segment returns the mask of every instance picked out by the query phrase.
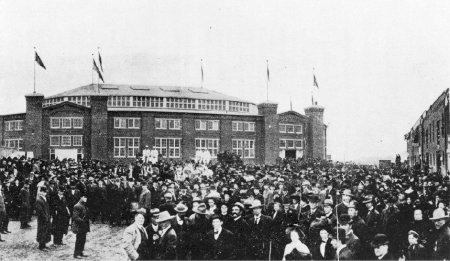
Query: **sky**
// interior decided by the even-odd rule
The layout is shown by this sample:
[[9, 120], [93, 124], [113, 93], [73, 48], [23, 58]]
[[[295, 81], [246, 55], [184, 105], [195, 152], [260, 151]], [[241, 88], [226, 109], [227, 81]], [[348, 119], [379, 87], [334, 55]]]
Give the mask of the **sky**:
[[[72, 1], [24, 1], [0, 1], [0, 114], [25, 112], [25, 94], [33, 92], [34, 45], [47, 68], [36, 67], [36, 91], [47, 96], [92, 83], [92, 53], [96, 54], [99, 46], [103, 61], [105, 83], [128, 84], [191, 86], [201, 86], [200, 60], [203, 59], [204, 87], [248, 100], [257, 104], [266, 100], [266, 59], [270, 69], [269, 100], [278, 103], [278, 113], [289, 110], [291, 101], [294, 110], [304, 114], [304, 108], [311, 104], [312, 90], [319, 104], [325, 107], [324, 121], [328, 126], [328, 152], [334, 160], [359, 160], [365, 158], [388, 158], [407, 151], [404, 136], [420, 116], [450, 84], [450, 1], [376, 1], [346, 0], [276, 1], [194, 0]], [[316, 76], [320, 89], [313, 89], [313, 72]]]

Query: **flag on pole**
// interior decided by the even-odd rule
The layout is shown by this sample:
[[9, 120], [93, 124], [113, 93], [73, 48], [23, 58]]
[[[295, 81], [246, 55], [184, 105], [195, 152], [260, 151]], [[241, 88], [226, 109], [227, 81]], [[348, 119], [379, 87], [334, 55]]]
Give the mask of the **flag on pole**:
[[94, 59], [93, 60], [93, 71], [94, 69], [97, 73], [99, 77], [102, 81], [104, 84], [104, 80], [100, 71]]
[[42, 67], [42, 68], [46, 69], [46, 68], [41, 59], [36, 51], [35, 52], [35, 62], [38, 62], [36, 63]]
[[203, 60], [201, 60], [201, 77], [202, 87], [203, 85], [204, 77], [204, 73], [202, 63]]
[[98, 51], [98, 58], [101, 71], [103, 72], [102, 64], [102, 60], [99, 50]]
[[318, 88], [319, 88], [315, 75], [313, 73], [313, 86], [314, 86]]
[[270, 81], [270, 77], [268, 65], [268, 60], [266, 60], [267, 66], [267, 79], [269, 83]]

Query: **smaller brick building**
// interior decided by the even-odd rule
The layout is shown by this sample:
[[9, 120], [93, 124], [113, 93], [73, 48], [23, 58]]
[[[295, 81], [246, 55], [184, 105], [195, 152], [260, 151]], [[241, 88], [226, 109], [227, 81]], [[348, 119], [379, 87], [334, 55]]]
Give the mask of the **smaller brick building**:
[[96, 85], [91, 84], [77, 88], [49, 97], [39, 94], [26, 95], [26, 113], [0, 116], [1, 125], [0, 136], [3, 146], [27, 152], [32, 152], [34, 156], [46, 159], [61, 158], [85, 158], [105, 160], [132, 160], [147, 146], [156, 148], [165, 158], [186, 160], [193, 158], [196, 150], [208, 149], [214, 159], [219, 152], [227, 150], [237, 153], [248, 163], [274, 163], [278, 157], [299, 158], [303, 157], [326, 158], [326, 126], [323, 122], [324, 108], [316, 104], [305, 108], [305, 116], [293, 110], [278, 114], [276, 103], [268, 102], [256, 104], [203, 88], [123, 85], [104, 84]]

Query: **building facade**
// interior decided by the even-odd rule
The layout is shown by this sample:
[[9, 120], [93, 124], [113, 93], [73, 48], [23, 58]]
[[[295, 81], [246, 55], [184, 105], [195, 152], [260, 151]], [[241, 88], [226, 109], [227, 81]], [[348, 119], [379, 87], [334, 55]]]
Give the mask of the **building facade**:
[[108, 161], [115, 160], [123, 161], [132, 160], [147, 146], [156, 148], [163, 157], [176, 160], [186, 160], [194, 158], [196, 150], [208, 149], [214, 159], [219, 152], [232, 151], [238, 154], [247, 163], [274, 163], [278, 157], [299, 158], [303, 157], [326, 158], [326, 126], [323, 122], [324, 107], [313, 105], [305, 109], [305, 115], [292, 111], [277, 114], [277, 103], [268, 102], [256, 104], [203, 88], [139, 86], [102, 84], [83, 86], [49, 97], [39, 94], [26, 95], [26, 113], [0, 116], [1, 126], [0, 133], [3, 147], [13, 148], [44, 159], [67, 158], [80, 159], [84, 158]]
[[412, 127], [410, 131], [404, 136], [407, 143], [408, 161], [410, 167], [419, 166], [424, 170], [428, 168], [429, 171], [442, 173], [444, 176], [450, 169], [449, 163], [450, 157], [449, 148], [448, 144], [449, 140], [449, 107], [448, 103], [449, 97], [449, 90], [447, 89], [440, 95], [428, 109], [423, 113]]

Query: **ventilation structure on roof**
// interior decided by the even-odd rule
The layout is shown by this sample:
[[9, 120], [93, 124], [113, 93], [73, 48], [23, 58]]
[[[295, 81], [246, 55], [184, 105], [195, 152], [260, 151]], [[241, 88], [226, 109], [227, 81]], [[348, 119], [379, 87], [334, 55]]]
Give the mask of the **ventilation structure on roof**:
[[120, 88], [116, 86], [106, 86], [102, 85], [101, 88], [102, 89], [110, 89], [117, 90]]
[[176, 88], [164, 87], [160, 87], [161, 90], [165, 92], [171, 92], [178, 93], [180, 92], [180, 88]]
[[149, 91], [150, 89], [150, 87], [146, 87], [142, 86], [144, 87], [130, 86], [130, 89], [135, 90], [142, 90]]
[[189, 88], [188, 90], [193, 93], [198, 93], [207, 94], [210, 92], [205, 91], [207, 90], [197, 89], [191, 89]]

